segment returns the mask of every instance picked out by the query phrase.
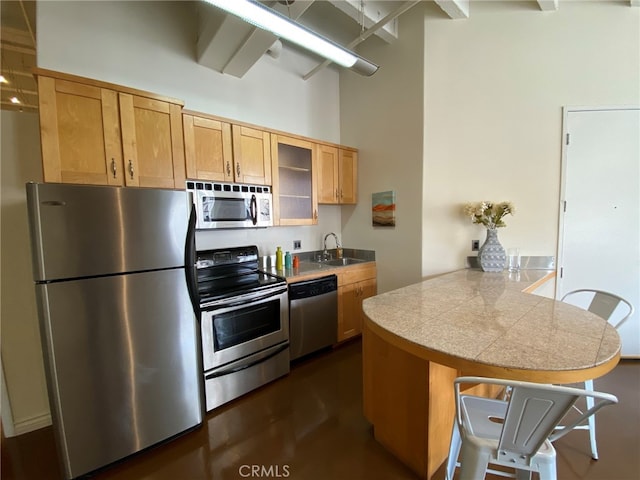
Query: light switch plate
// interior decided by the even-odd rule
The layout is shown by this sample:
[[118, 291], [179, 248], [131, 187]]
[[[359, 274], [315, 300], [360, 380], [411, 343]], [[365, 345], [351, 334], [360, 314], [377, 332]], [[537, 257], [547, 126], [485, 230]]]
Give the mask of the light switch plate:
[[293, 243], [293, 249], [296, 250], [302, 249], [301, 248], [301, 240], [294, 240]]

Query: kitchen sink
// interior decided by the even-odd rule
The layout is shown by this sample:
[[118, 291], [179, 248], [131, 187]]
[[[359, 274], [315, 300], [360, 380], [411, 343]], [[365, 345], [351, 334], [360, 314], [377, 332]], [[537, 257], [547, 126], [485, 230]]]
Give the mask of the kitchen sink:
[[354, 259], [356, 258], [343, 257], [345, 258], [334, 259], [321, 262], [326, 265], [335, 266], [345, 266], [364, 262], [366, 260]]

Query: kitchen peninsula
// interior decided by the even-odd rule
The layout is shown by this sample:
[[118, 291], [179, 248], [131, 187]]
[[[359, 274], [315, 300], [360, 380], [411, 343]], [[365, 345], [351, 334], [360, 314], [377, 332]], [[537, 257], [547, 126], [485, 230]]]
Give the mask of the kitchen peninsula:
[[363, 356], [364, 414], [373, 425], [375, 438], [422, 478], [430, 479], [446, 458], [454, 414], [453, 379], [459, 375], [485, 376], [550, 383], [571, 383], [601, 376], [615, 367], [620, 357], [620, 339], [615, 329], [598, 316], [574, 306], [530, 293], [555, 274], [549, 271], [527, 270], [516, 273], [486, 273], [472, 269], [453, 272], [364, 300]]

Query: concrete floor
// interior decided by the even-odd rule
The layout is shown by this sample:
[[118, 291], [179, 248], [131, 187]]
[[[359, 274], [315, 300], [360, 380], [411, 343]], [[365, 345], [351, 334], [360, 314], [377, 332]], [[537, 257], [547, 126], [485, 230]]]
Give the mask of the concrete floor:
[[[294, 365], [289, 375], [208, 414], [202, 427], [167, 443], [144, 452], [94, 474], [91, 478], [98, 480], [218, 480], [252, 478], [288, 478], [296, 480], [411, 479], [418, 478], [374, 440], [372, 429], [362, 415], [361, 343], [357, 340], [332, 351], [321, 353]], [[618, 395], [620, 402], [617, 406], [606, 408], [597, 415], [600, 461], [590, 459], [587, 431], [575, 431], [555, 443], [558, 453], [558, 480], [635, 480], [640, 478], [640, 361], [622, 361], [612, 372], [595, 381], [596, 389]], [[1, 479], [6, 480], [52, 480], [61, 478], [51, 427], [2, 441]], [[436, 480], [443, 479], [443, 468], [436, 474]]]

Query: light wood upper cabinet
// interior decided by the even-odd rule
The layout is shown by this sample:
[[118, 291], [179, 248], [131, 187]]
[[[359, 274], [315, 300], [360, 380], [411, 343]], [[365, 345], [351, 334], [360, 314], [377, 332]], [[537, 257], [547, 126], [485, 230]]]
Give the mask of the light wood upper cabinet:
[[181, 113], [182, 105], [177, 101], [120, 86], [46, 70], [36, 69], [38, 77], [40, 123], [43, 160], [43, 176], [45, 182], [52, 182], [173, 188], [183, 189], [185, 180], [184, 146]]
[[125, 175], [125, 185], [131, 186], [170, 188], [184, 188], [186, 184], [181, 110], [182, 106], [120, 92], [119, 97], [121, 118]]
[[232, 125], [233, 151], [234, 165], [233, 174], [236, 182], [264, 185], [272, 185], [272, 162], [270, 138], [271, 134], [266, 131], [239, 125]]
[[320, 144], [318, 148], [318, 202], [324, 204], [357, 204], [357, 151]]
[[193, 179], [229, 182], [234, 182], [234, 163], [232, 145], [231, 124], [223, 121], [189, 113], [183, 113], [183, 123], [185, 150], [186, 173], [188, 178]]
[[271, 134], [271, 146], [273, 158], [273, 187], [274, 223], [278, 225], [316, 225], [318, 220], [317, 181], [317, 149], [314, 143], [302, 139], [273, 134]]
[[338, 148], [336, 147], [320, 144], [318, 147], [318, 202], [322, 204], [338, 204], [339, 194], [338, 157]]
[[41, 137], [43, 161], [43, 176], [45, 182], [115, 185], [123, 185], [123, 172], [122, 151], [117, 92], [104, 88], [48, 77], [39, 77], [38, 82]]
[[357, 204], [357, 175], [358, 151], [344, 149], [340, 148], [339, 151], [339, 161], [338, 165], [339, 177], [339, 203], [344, 204]]

